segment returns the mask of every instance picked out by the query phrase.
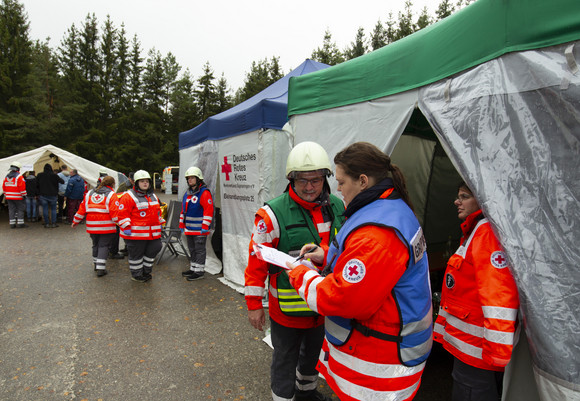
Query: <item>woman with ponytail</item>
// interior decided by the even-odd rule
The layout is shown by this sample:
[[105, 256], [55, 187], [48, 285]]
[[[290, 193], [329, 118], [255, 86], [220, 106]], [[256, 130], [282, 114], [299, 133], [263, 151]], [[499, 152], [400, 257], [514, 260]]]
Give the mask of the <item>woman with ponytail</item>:
[[115, 181], [113, 177], [109, 176], [105, 176], [100, 182], [96, 189], [89, 191], [85, 196], [73, 218], [71, 226], [74, 229], [86, 216], [86, 230], [89, 234], [92, 240], [92, 252], [94, 269], [99, 277], [107, 275], [106, 262], [110, 246], [116, 234], [117, 208], [118, 198], [113, 189], [115, 185]]
[[[325, 316], [325, 339], [317, 367], [341, 401], [386, 399], [409, 400], [413, 399], [419, 387], [423, 370], [432, 345], [432, 312], [426, 248], [422, 230], [413, 212], [403, 175], [399, 168], [391, 163], [390, 157], [370, 143], [357, 142], [340, 151], [334, 158], [338, 188], [347, 207], [345, 213], [346, 221], [325, 255], [321, 247], [307, 255], [314, 262], [326, 262], [325, 270], [320, 274], [303, 265], [287, 264], [292, 284], [308, 304], [311, 309]], [[306, 244], [301, 255], [312, 248]]]

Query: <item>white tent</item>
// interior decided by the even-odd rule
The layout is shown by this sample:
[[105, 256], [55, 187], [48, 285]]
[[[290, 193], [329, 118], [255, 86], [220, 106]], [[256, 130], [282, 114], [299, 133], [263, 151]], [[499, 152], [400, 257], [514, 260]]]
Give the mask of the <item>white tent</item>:
[[[49, 144], [32, 150], [0, 159], [0, 174], [8, 173], [10, 163], [17, 162], [22, 164], [21, 174], [27, 171], [33, 171], [37, 174], [43, 171], [44, 165], [48, 163], [55, 169], [64, 164], [70, 169], [76, 169], [81, 177], [92, 187], [96, 187], [100, 172], [105, 171], [114, 178], [117, 186], [121, 183], [127, 180], [127, 177], [123, 174], [107, 167], [101, 165]], [[0, 194], [4, 193], [0, 187]]]
[[[437, 152], [436, 147], [415, 137], [402, 136], [410, 127], [414, 116], [420, 114], [453, 164], [474, 192], [507, 254], [519, 291], [523, 326], [530, 350], [533, 375], [516, 391], [511, 386], [516, 381], [509, 381], [504, 396], [507, 400], [531, 400], [526, 392], [536, 388], [541, 400], [580, 400], [580, 290], [580, 212], [578, 206], [580, 194], [580, 71], [578, 57], [580, 42], [580, 3], [576, 0], [478, 0], [457, 13], [404, 39], [369, 54], [328, 69], [291, 80], [289, 94], [290, 123], [297, 143], [308, 139], [320, 142], [332, 156], [354, 141], [369, 141], [408, 165], [404, 171], [414, 168], [411, 185], [419, 184], [417, 194], [433, 180], [430, 161]], [[415, 196], [421, 208], [429, 204], [429, 196]], [[429, 192], [440, 192], [442, 187], [434, 185]]]

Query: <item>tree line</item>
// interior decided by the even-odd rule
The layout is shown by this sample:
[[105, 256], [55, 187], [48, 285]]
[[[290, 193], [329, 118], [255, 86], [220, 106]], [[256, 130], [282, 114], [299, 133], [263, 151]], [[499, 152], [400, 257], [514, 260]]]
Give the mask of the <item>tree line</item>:
[[[129, 38], [124, 26], [116, 27], [109, 17], [100, 25], [94, 14], [89, 14], [78, 27], [74, 24], [69, 28], [56, 49], [50, 48], [47, 41], [31, 40], [29, 33], [29, 22], [23, 5], [16, 0], [3, 0], [0, 4], [0, 158], [33, 149], [49, 143], [111, 168], [125, 172], [145, 167], [151, 171], [161, 171], [164, 166], [178, 164], [178, 133], [193, 128], [208, 118], [250, 98], [285, 75], [277, 57], [252, 62], [242, 87], [233, 92], [224, 75], [217, 77], [208, 61], [203, 67], [202, 75], [196, 78], [186, 68], [184, 72], [172, 52], [165, 55], [153, 48], [145, 54], [137, 35]], [[352, 43], [341, 51], [335, 43], [329, 30], [325, 32], [322, 46], [312, 51], [310, 58], [331, 65], [338, 64], [389, 44], [447, 16], [473, 0], [441, 1], [434, 17], [429, 16], [426, 7], [416, 19], [409, 0], [396, 20], [391, 12], [384, 23], [379, 19], [366, 39], [363, 27], [359, 28]]]

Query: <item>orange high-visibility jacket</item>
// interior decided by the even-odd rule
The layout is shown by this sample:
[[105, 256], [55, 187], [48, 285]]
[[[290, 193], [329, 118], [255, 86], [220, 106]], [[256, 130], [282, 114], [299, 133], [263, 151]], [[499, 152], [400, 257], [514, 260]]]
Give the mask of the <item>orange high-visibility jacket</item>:
[[[119, 200], [118, 216], [120, 229], [121, 229], [120, 236], [125, 239], [136, 240], [148, 240], [160, 238], [162, 225], [165, 221], [161, 216], [160, 204], [156, 195], [152, 193], [144, 194], [137, 194], [133, 188], [123, 194]], [[123, 232], [127, 230], [131, 230], [130, 236]]]
[[2, 188], [5, 194], [5, 198], [8, 200], [23, 200], [27, 193], [26, 190], [26, 184], [24, 179], [22, 175], [18, 174], [17, 176], [10, 178], [8, 176], [4, 179]]
[[[261, 244], [277, 248], [280, 240], [280, 230], [286, 228], [279, 226], [276, 216], [269, 206], [264, 206], [258, 210], [255, 216], [254, 228], [249, 247], [249, 256], [247, 266], [245, 270], [245, 297], [248, 310], [262, 309], [262, 299], [265, 287], [265, 283], [269, 273], [269, 265], [253, 254], [253, 244]], [[321, 315], [311, 316], [290, 316], [282, 312], [277, 297], [272, 294], [277, 294], [277, 285], [276, 274], [271, 274], [269, 282], [269, 314], [272, 319], [283, 326], [297, 328], [311, 328], [323, 325], [324, 319]], [[288, 196], [306, 210], [308, 210], [321, 240], [319, 245], [327, 251], [330, 235], [330, 224], [325, 224], [320, 208], [313, 203], [306, 202], [298, 197], [290, 187]]]
[[74, 217], [73, 224], [78, 224], [86, 217], [86, 231], [90, 234], [104, 234], [116, 232], [116, 226], [118, 203], [118, 198], [111, 187], [106, 187], [109, 191], [101, 191], [91, 190], [85, 196], [83, 201], [80, 205], [78, 210]]
[[519, 304], [517, 288], [507, 263], [506, 257], [487, 220], [480, 210], [469, 215], [461, 227], [464, 234], [459, 248], [449, 260], [446, 270], [439, 315], [436, 321], [434, 339], [439, 342], [454, 356], [465, 363], [478, 368], [495, 371], [503, 371], [510, 359], [513, 347]]

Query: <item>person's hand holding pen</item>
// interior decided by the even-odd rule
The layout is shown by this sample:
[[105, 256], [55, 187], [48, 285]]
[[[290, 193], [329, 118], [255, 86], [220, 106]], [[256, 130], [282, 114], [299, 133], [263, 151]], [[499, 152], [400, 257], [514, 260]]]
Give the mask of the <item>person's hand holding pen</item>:
[[287, 267], [291, 269], [299, 265], [301, 260], [305, 258], [310, 260], [315, 263], [320, 264], [324, 263], [324, 250], [320, 247], [314, 244], [306, 244], [301, 248], [300, 255], [294, 262], [293, 264], [287, 263]]

